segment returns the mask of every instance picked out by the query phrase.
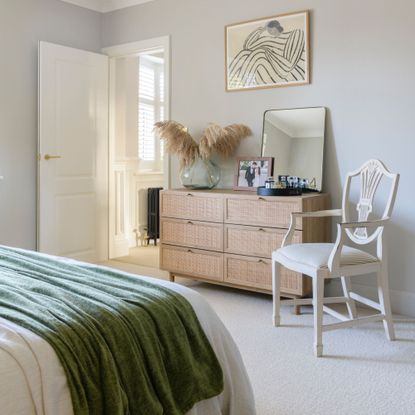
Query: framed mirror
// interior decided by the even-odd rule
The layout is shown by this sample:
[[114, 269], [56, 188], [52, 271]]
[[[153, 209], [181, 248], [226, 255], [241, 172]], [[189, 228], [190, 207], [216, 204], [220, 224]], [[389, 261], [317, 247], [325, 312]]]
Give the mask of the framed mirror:
[[262, 157], [274, 157], [274, 175], [276, 181], [281, 176], [297, 178], [303, 182], [309, 191], [322, 191], [324, 141], [325, 137], [325, 121], [326, 109], [322, 106], [312, 108], [304, 108], [273, 110], [268, 110], [264, 114], [262, 145]]

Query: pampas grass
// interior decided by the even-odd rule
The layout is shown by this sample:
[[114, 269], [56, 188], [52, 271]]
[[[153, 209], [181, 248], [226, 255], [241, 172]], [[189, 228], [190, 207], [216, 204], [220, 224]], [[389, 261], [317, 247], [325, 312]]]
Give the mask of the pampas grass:
[[184, 126], [174, 121], [162, 121], [155, 124], [155, 129], [161, 138], [165, 143], [167, 152], [179, 156], [181, 167], [189, 166], [199, 156], [205, 159], [210, 159], [214, 153], [226, 159], [232, 156], [242, 140], [252, 134], [250, 128], [241, 124], [233, 124], [223, 128], [216, 124], [211, 124], [204, 130], [199, 146]]
[[155, 130], [159, 133], [160, 138], [164, 140], [166, 151], [170, 154], [175, 154], [179, 156], [181, 168], [190, 165], [199, 155], [199, 149], [198, 145], [191, 135], [189, 134], [184, 126], [174, 121], [163, 121], [155, 123]]
[[205, 129], [204, 133], [199, 145], [199, 151], [202, 158], [209, 159], [214, 152], [218, 153], [222, 158], [226, 159], [232, 156], [241, 142], [241, 140], [253, 134], [249, 127], [241, 124], [233, 124], [223, 128], [216, 124], [212, 124]]

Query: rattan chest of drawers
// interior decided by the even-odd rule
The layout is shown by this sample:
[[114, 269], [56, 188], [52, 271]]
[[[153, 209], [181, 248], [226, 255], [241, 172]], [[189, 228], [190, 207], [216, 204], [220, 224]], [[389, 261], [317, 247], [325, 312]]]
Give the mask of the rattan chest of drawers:
[[[271, 275], [271, 252], [280, 246], [289, 226], [291, 212], [314, 211], [330, 208], [328, 194], [310, 194], [293, 197], [260, 197], [250, 192], [239, 192], [228, 190], [194, 191], [177, 190], [161, 191], [160, 211], [161, 219], [160, 237], [161, 241], [160, 269], [169, 271], [171, 280], [176, 276], [184, 277], [256, 291], [271, 293], [272, 288]], [[300, 220], [294, 239], [299, 242], [324, 242], [329, 240], [329, 221], [325, 218]], [[311, 287], [307, 277], [283, 268], [282, 273], [281, 292], [287, 296], [300, 297], [310, 293]]]

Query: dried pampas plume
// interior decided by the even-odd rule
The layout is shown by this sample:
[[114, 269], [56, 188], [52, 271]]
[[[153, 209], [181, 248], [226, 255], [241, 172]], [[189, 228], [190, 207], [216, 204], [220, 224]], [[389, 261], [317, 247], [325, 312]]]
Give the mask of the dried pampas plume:
[[232, 155], [240, 144], [241, 140], [253, 134], [249, 127], [241, 124], [233, 124], [223, 128], [216, 124], [212, 124], [205, 129], [204, 133], [199, 145], [200, 154], [203, 158], [207, 159], [212, 156], [213, 152], [217, 152], [222, 157], [226, 159]]
[[197, 144], [184, 126], [174, 121], [164, 121], [155, 123], [155, 128], [161, 139], [165, 141], [166, 151], [170, 154], [175, 154], [179, 156], [180, 160], [180, 166], [182, 167], [190, 165], [196, 159], [199, 154], [199, 149]]
[[223, 128], [216, 124], [211, 124], [206, 128], [200, 141], [199, 146], [184, 126], [174, 121], [163, 121], [155, 123], [155, 129], [159, 135], [164, 141], [166, 146], [166, 151], [171, 154], [179, 155], [181, 167], [188, 166], [199, 156], [205, 159], [210, 159], [215, 152], [225, 159], [231, 157], [239, 145], [241, 140], [253, 134], [249, 127], [241, 124], [233, 124]]

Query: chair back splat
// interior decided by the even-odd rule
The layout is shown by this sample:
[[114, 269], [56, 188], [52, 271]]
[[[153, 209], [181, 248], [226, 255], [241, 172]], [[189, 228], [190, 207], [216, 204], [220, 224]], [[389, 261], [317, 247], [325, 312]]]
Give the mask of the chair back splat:
[[[399, 179], [399, 174], [391, 173], [380, 160], [372, 159], [362, 165], [359, 169], [347, 174], [342, 203], [343, 211], [343, 222], [349, 222], [353, 220], [350, 216], [350, 191], [353, 178], [360, 176], [361, 182], [360, 197], [356, 207], [358, 214], [358, 222], [366, 222], [373, 210], [373, 200], [379, 185], [383, 177], [385, 177], [391, 180], [389, 195], [382, 218], [383, 219], [390, 218], [396, 197]], [[367, 228], [363, 227], [362, 228], [348, 229], [346, 231], [350, 239], [357, 244], [366, 244], [376, 239], [383, 230], [383, 228], [378, 228], [372, 235], [368, 236]]]

